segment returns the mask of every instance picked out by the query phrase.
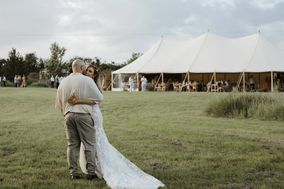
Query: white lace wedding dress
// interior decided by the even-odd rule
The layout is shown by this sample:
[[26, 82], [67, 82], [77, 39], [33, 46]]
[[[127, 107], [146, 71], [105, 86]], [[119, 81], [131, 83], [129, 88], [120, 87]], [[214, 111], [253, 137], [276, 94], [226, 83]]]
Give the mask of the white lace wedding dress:
[[[97, 176], [103, 177], [109, 187], [113, 189], [156, 189], [165, 185], [162, 182], [150, 175], [144, 172], [126, 158], [108, 142], [108, 140], [103, 128], [103, 118], [100, 109], [98, 105], [93, 105], [93, 109], [92, 116], [95, 123], [96, 135], [97, 166], [102, 174]], [[87, 175], [85, 155], [84, 152], [84, 147], [81, 143], [80, 156], [80, 166], [83, 172]]]

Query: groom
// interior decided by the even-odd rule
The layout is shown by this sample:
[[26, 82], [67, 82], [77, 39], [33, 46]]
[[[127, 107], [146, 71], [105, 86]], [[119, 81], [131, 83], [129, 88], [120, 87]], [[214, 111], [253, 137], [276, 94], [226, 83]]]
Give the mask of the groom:
[[95, 133], [94, 122], [91, 116], [92, 107], [90, 105], [80, 104], [72, 106], [67, 102], [71, 96], [75, 96], [79, 99], [84, 99], [89, 98], [98, 101], [102, 101], [103, 97], [101, 93], [97, 93], [98, 89], [94, 81], [90, 78], [82, 74], [86, 68], [85, 64], [82, 60], [76, 59], [72, 64], [72, 71], [74, 72], [64, 79], [60, 84], [57, 91], [56, 106], [59, 107], [64, 116], [66, 136], [68, 145], [67, 150], [67, 156], [68, 164], [71, 176], [71, 179], [80, 179], [78, 167], [77, 163], [80, 147], [81, 141], [85, 147], [85, 155], [87, 164], [86, 167], [88, 174], [86, 179], [93, 179], [97, 178], [96, 174], [98, 170], [95, 164]]

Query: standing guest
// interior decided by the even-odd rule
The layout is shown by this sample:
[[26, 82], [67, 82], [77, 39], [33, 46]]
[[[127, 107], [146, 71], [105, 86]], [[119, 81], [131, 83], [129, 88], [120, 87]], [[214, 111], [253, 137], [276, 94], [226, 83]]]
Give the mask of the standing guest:
[[255, 83], [253, 75], [252, 74], [249, 78], [249, 81], [250, 91], [254, 91], [255, 89]]
[[132, 77], [130, 76], [128, 81], [129, 85], [129, 92], [132, 92], [134, 87], [134, 83]]
[[17, 87], [21, 87], [22, 79], [21, 75], [18, 75], [17, 80]]
[[26, 86], [26, 78], [24, 74], [22, 77], [21, 87], [25, 88]]
[[134, 78], [133, 81], [133, 90], [136, 91], [137, 91], [137, 78]]
[[138, 91], [141, 91], [141, 78], [140, 80], [138, 76], [137, 81], [138, 79]]
[[2, 79], [3, 83], [3, 86], [6, 87], [6, 77], [4, 75]]
[[2, 80], [1, 75], [0, 77], [0, 86], [1, 88]]
[[16, 74], [14, 77], [14, 86], [17, 87], [18, 79], [17, 81], [18, 76]]
[[65, 78], [61, 76], [59, 78], [59, 84], [57, 85], [60, 85], [61, 81]]
[[58, 75], [56, 75], [55, 80], [55, 88], [58, 88], [59, 84], [59, 79]]
[[50, 79], [51, 84], [51, 88], [54, 88], [54, 82], [55, 80], [53, 74]]
[[142, 92], [144, 92], [146, 90], [146, 86], [148, 81], [147, 80], [143, 75], [141, 79], [142, 88]]

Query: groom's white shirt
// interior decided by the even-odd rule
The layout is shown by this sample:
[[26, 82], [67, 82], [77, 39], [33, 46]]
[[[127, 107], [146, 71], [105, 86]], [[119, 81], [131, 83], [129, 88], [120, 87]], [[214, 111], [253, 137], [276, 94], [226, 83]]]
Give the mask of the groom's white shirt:
[[99, 102], [103, 101], [103, 95], [102, 95], [94, 81], [89, 77], [85, 76], [80, 73], [73, 73], [69, 75], [69, 76], [62, 80], [57, 90], [56, 103], [56, 107], [60, 108], [64, 115], [65, 115], [69, 112], [84, 113], [91, 113], [92, 111], [92, 106], [88, 105], [80, 104], [72, 106], [67, 102], [70, 97], [74, 95], [75, 96], [79, 99], [86, 99], [86, 98], [95, 100], [95, 101]]

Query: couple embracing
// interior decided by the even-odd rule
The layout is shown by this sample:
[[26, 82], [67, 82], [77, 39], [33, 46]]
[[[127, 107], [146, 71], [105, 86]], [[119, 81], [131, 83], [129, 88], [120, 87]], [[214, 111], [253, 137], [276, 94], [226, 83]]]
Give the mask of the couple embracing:
[[[115, 148], [109, 143], [103, 128], [103, 119], [99, 105], [103, 100], [102, 89], [98, 70], [94, 66], [90, 65], [86, 70], [85, 63], [81, 60], [77, 59], [72, 64], [72, 73], [61, 82], [57, 91], [56, 105], [59, 107], [64, 115], [66, 135], [68, 144], [67, 151], [67, 156], [68, 164], [71, 176], [71, 179], [81, 179], [77, 162], [79, 154], [80, 155], [79, 162], [82, 172], [86, 174], [87, 179], [104, 179], [109, 187], [113, 189], [154, 189], [165, 186], [164, 184], [152, 176], [144, 172], [126, 158]], [[86, 72], [86, 76], [82, 74]]]

